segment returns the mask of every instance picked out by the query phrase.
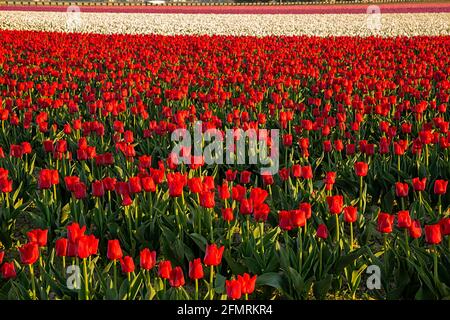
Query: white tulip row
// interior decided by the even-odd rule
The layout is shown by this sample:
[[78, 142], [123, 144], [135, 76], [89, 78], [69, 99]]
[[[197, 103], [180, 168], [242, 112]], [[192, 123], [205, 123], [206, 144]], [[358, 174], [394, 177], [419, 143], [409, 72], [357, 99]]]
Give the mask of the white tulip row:
[[374, 15], [358, 14], [262, 14], [153, 14], [123, 13], [76, 13], [52, 12], [0, 11], [0, 29], [19, 30], [28, 30], [114, 34], [152, 34], [175, 35], [248, 35], [255, 36], [288, 35], [335, 36], [369, 36], [373, 35], [388, 36], [450, 35], [450, 13], [372, 14]]

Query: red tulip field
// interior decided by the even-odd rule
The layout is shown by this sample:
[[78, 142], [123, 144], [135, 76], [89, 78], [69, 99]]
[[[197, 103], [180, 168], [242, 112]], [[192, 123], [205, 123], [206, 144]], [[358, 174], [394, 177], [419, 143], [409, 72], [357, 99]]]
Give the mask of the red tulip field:
[[[450, 90], [450, 36], [362, 37], [183, 35], [142, 35], [0, 30], [0, 299], [39, 300], [160, 300], [439, 299], [450, 298], [450, 164], [449, 104]], [[211, 162], [207, 153], [211, 140], [206, 136], [175, 151], [174, 135], [190, 136], [200, 124], [200, 133], [211, 132], [222, 146], [223, 161]], [[260, 137], [267, 150], [252, 147], [252, 133]], [[253, 161], [267, 151], [273, 156], [269, 162]], [[250, 151], [242, 156], [238, 150], [239, 142]]]

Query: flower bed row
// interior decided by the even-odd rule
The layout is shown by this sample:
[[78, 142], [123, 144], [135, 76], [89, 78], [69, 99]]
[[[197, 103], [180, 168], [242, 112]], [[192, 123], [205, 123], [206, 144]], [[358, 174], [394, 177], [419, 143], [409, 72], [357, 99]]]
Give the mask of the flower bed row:
[[370, 18], [365, 14], [279, 14], [275, 15], [261, 14], [236, 15], [232, 14], [161, 14], [89, 13], [41, 12], [11, 11], [0, 11], [0, 29], [19, 30], [26, 30], [115, 34], [151, 34], [174, 35], [224, 35], [245, 36], [294, 35], [329, 36], [369, 36], [373, 35], [388, 36], [450, 35], [450, 13], [383, 14]]
[[[0, 297], [20, 299], [149, 299], [286, 298], [291, 299], [326, 298], [329, 294], [354, 298], [441, 298], [450, 297], [450, 228], [449, 157], [450, 37], [361, 38], [181, 36], [102, 35], [9, 31], [1, 31], [0, 62], [0, 215], [1, 266]], [[197, 120], [220, 136], [226, 129], [279, 129], [279, 146], [269, 145], [279, 156], [280, 170], [275, 174], [261, 174], [262, 165], [248, 163], [210, 164], [187, 147], [173, 153], [172, 133], [181, 127], [191, 132]], [[365, 271], [370, 265], [380, 268], [379, 291], [365, 288]], [[79, 270], [80, 290], [74, 290], [71, 269]], [[188, 165], [176, 161], [184, 156], [197, 161]], [[238, 141], [245, 136], [235, 133]]]

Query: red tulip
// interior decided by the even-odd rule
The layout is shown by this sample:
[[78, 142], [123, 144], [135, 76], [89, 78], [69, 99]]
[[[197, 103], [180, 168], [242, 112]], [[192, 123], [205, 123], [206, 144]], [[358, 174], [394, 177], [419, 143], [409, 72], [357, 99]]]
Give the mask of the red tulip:
[[356, 162], [354, 166], [355, 172], [357, 176], [363, 177], [367, 176], [368, 170], [368, 164], [364, 162]]
[[106, 177], [102, 180], [105, 191], [113, 191], [115, 190], [116, 182], [116, 178]]
[[253, 204], [251, 200], [249, 199], [242, 199], [240, 204], [239, 211], [242, 215], [248, 215], [252, 214], [253, 210]]
[[67, 236], [70, 242], [71, 242], [75, 243], [78, 238], [84, 235], [85, 229], [86, 231], [86, 226], [80, 227], [78, 223], [73, 223], [67, 226]]
[[190, 179], [189, 178], [187, 185], [188, 183], [188, 185], [190, 192], [195, 193], [201, 193], [203, 184], [202, 183], [202, 178], [200, 177], [194, 177]]
[[241, 172], [240, 177], [240, 183], [242, 184], [246, 184], [250, 182], [251, 174], [251, 173], [252, 172], [248, 171], [245, 170]]
[[118, 260], [122, 258], [123, 256], [122, 250], [120, 246], [119, 240], [115, 239], [113, 240], [108, 240], [107, 253], [107, 258], [110, 260]]
[[215, 196], [214, 192], [202, 192], [200, 195], [200, 205], [205, 208], [214, 208], [215, 206], [215, 201], [214, 196]]
[[48, 153], [53, 152], [53, 141], [51, 140], [44, 140], [43, 143], [43, 147], [45, 152]]
[[4, 251], [0, 251], [0, 266], [2, 264], [4, 256]]
[[141, 182], [142, 188], [143, 188], [145, 192], [155, 192], [156, 190], [156, 186], [155, 182], [154, 182], [152, 177], [148, 176], [149, 177], [143, 177], [141, 178]]
[[270, 213], [270, 209], [268, 205], [264, 203], [257, 206], [254, 206], [253, 211], [253, 213], [255, 221], [263, 222], [267, 221], [268, 215]]
[[39, 256], [39, 247], [37, 243], [35, 242], [29, 242], [19, 247], [20, 256], [22, 264], [31, 265], [33, 264], [38, 260]]
[[189, 262], [189, 278], [193, 280], [200, 279], [202, 279], [204, 276], [203, 268], [200, 257]]
[[145, 270], [151, 270], [156, 264], [156, 251], [151, 251], [147, 248], [144, 248], [144, 249], [140, 251], [140, 267]]
[[301, 177], [301, 166], [297, 164], [294, 164], [292, 167], [292, 173], [293, 177], [297, 178]]
[[76, 249], [77, 253], [76, 254], [78, 258], [83, 259], [88, 258], [90, 255], [90, 250], [89, 246], [90, 244], [89, 237], [87, 236], [82, 236], [78, 238], [76, 244]]
[[289, 179], [290, 175], [289, 169], [287, 168], [283, 168], [278, 171], [279, 176], [282, 181], [287, 181]]
[[310, 203], [304, 202], [299, 204], [299, 209], [305, 212], [305, 216], [306, 220], [310, 219], [312, 214], [312, 208]]
[[236, 178], [237, 174], [237, 170], [234, 171], [230, 169], [229, 169], [225, 172], [226, 178], [226, 180], [230, 182], [234, 181]]
[[96, 255], [98, 251], [98, 249], [99, 239], [94, 236], [95, 235], [91, 235], [93, 234], [87, 236], [88, 240], [88, 243], [89, 255]]
[[291, 223], [291, 211], [281, 210], [279, 212], [279, 227], [283, 230], [288, 231], [292, 229], [293, 227]]
[[75, 198], [78, 199], [83, 199], [87, 197], [87, 193], [86, 192], [87, 188], [85, 184], [81, 182], [74, 184], [74, 188], [73, 193]]
[[377, 219], [378, 225], [378, 231], [382, 233], [391, 233], [393, 230], [393, 225], [395, 217], [396, 216], [385, 213], [380, 212], [378, 216], [378, 221]]
[[448, 181], [444, 180], [436, 180], [434, 186], [434, 193], [437, 195], [441, 195], [445, 194], [447, 189]]
[[31, 154], [32, 152], [32, 148], [30, 143], [28, 142], [22, 142], [21, 145], [22, 150], [23, 154]]
[[425, 190], [427, 178], [423, 178], [421, 179], [417, 177], [412, 179], [412, 183], [415, 191], [423, 191]]
[[241, 297], [242, 293], [242, 289], [241, 282], [237, 280], [226, 280], [226, 290], [228, 297], [234, 300], [242, 298]]
[[328, 237], [328, 230], [325, 224], [319, 224], [319, 225], [316, 232], [316, 236], [322, 239], [327, 239]]
[[59, 183], [59, 177], [58, 172], [57, 170], [43, 169], [42, 169], [39, 174], [38, 181], [38, 188], [41, 189], [49, 189], [54, 185]]
[[412, 222], [411, 219], [409, 212], [410, 211], [404, 210], [403, 211], [399, 211], [397, 215], [397, 224], [399, 228], [408, 228], [410, 227]]
[[59, 257], [63, 257], [67, 256], [67, 244], [68, 242], [66, 238], [60, 238], [55, 241], [55, 247], [56, 255]]
[[177, 288], [182, 286], [186, 283], [185, 282], [183, 271], [181, 268], [181, 267], [178, 266], [171, 270], [169, 280], [169, 284], [173, 287]]
[[297, 228], [305, 226], [306, 222], [306, 218], [305, 213], [303, 210], [291, 210], [290, 213], [290, 220], [292, 227], [296, 227]]
[[307, 179], [308, 180], [313, 178], [312, 166], [302, 166], [301, 171], [301, 175], [303, 179]]
[[444, 218], [442, 218], [439, 222], [440, 228], [441, 226], [441, 231], [442, 235], [447, 236], [445, 235], [450, 235], [450, 218], [448, 217]]
[[412, 238], [415, 239], [419, 238], [422, 234], [422, 229], [419, 220], [413, 220], [409, 228], [409, 233]]
[[249, 197], [255, 207], [260, 205], [263, 204], [266, 199], [268, 195], [268, 193], [266, 190], [259, 188], [255, 187], [254, 189], [253, 187], [250, 193], [250, 197]]
[[207, 266], [216, 266], [220, 265], [225, 247], [224, 246], [220, 247], [217, 247], [216, 244], [210, 244], [212, 245], [207, 245], [204, 260], [204, 264]]
[[171, 173], [167, 174], [167, 179], [169, 190], [169, 196], [172, 197], [178, 197], [182, 195], [184, 186], [187, 184], [187, 176], [185, 173], [184, 175], [178, 172], [174, 173]]
[[3, 279], [11, 279], [16, 277], [16, 272], [15, 267], [13, 262], [5, 262], [0, 268], [0, 272], [2, 276]]
[[432, 225], [426, 225], [425, 228], [425, 238], [427, 243], [430, 244], [439, 244], [442, 240], [441, 228], [439, 224], [436, 224]]
[[36, 242], [39, 246], [40, 247], [45, 247], [47, 244], [47, 239], [48, 229], [36, 229], [28, 232], [27, 231], [27, 236], [30, 242]]
[[224, 221], [232, 221], [234, 219], [233, 210], [232, 208], [222, 208], [221, 213], [222, 211], [222, 217]]
[[288, 147], [292, 146], [293, 138], [292, 134], [287, 134], [283, 135], [283, 144], [284, 146]]
[[102, 181], [94, 181], [92, 184], [92, 195], [95, 197], [103, 197], [105, 192], [104, 187], [104, 185]]
[[245, 273], [241, 276], [241, 275], [236, 276], [238, 277], [238, 280], [241, 284], [241, 288], [242, 294], [252, 294], [255, 289], [256, 279], [257, 281], [257, 277], [255, 274], [252, 278], [249, 274]]
[[343, 209], [344, 211], [344, 221], [348, 223], [354, 223], [357, 219], [357, 208], [352, 206], [348, 206]]
[[134, 272], [135, 268], [135, 266], [133, 258], [129, 256], [126, 256], [120, 259], [121, 268], [123, 273], [129, 273]]
[[395, 184], [396, 195], [399, 197], [408, 197], [409, 187], [407, 183], [397, 182]]
[[245, 187], [241, 185], [237, 185], [232, 187], [232, 199], [240, 202], [241, 201], [245, 198], [247, 192]]
[[328, 196], [326, 199], [328, 206], [329, 209], [331, 214], [339, 214], [342, 212], [343, 208], [343, 196], [339, 195], [334, 195], [336, 196]]
[[172, 266], [170, 261], [166, 260], [164, 261], [160, 261], [158, 265], [158, 274], [161, 278], [165, 279], [169, 279], [172, 270]]
[[332, 190], [332, 188], [336, 180], [336, 172], [327, 172], [325, 177], [324, 182], [326, 186], [326, 190]]
[[128, 180], [130, 194], [140, 193], [142, 190], [141, 179], [138, 177], [130, 177]]

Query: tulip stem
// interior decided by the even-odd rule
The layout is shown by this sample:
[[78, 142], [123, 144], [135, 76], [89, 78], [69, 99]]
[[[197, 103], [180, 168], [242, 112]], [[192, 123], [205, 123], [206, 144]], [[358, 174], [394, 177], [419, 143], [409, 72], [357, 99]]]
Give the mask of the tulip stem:
[[322, 273], [322, 247], [323, 245], [321, 240], [319, 240], [319, 277], [321, 277]]
[[362, 215], [363, 211], [363, 178], [364, 177], [360, 176], [360, 191], [359, 204], [360, 212]]
[[386, 233], [384, 233], [384, 272], [387, 273], [387, 268], [388, 262], [387, 255], [388, 243], [387, 238], [388, 234]]
[[245, 300], [249, 300], [248, 293], [246, 293], [245, 296]]
[[262, 254], [264, 255], [264, 250], [265, 252], [264, 247], [264, 222], [262, 222], [259, 224], [260, 232], [261, 249]]
[[199, 292], [199, 290], [198, 279], [195, 279], [195, 300], [198, 300]]
[[441, 195], [439, 195], [438, 198], [438, 210], [439, 218], [441, 217], [442, 213], [442, 208]]
[[250, 237], [250, 230], [249, 226], [250, 222], [249, 219], [249, 215], [246, 215], [246, 240], [249, 241]]
[[87, 264], [87, 260], [85, 257], [83, 260], [83, 272], [85, 288], [85, 299], [88, 300], [89, 300], [89, 292], [88, 281]]
[[303, 252], [302, 234], [302, 230], [301, 227], [298, 227], [298, 243], [299, 267], [299, 273], [301, 277], [302, 268]]
[[67, 273], [66, 272], [66, 260], [65, 258], [67, 257], [63, 256], [62, 259], [63, 274]]
[[227, 230], [228, 228], [227, 235], [227, 241], [229, 248], [230, 250], [231, 248], [231, 240], [232, 232], [231, 228], [230, 221], [227, 221]]
[[[201, 222], [202, 216], [199, 212], [197, 216], [198, 216], [197, 222], [198, 226], [197, 225], [198, 230], [198, 234], [202, 235], [201, 234]], [[197, 198], [197, 202], [199, 206], [200, 204], [200, 202], [199, 193], [196, 194]], [[195, 226], [194, 229], [195, 231]]]
[[30, 275], [31, 277], [32, 294], [32, 298], [33, 300], [37, 300], [36, 291], [35, 279], [34, 268], [33, 264], [29, 264]]
[[335, 215], [336, 225], [336, 238], [337, 244], [339, 247], [339, 242], [340, 238], [339, 233], [339, 215], [337, 214]]
[[405, 242], [407, 253], [408, 258], [410, 255], [409, 237], [408, 230], [407, 228], [404, 229], [405, 238]]
[[437, 286], [439, 284], [438, 271], [438, 264], [437, 249], [436, 245], [433, 245], [433, 249], [434, 267], [434, 279]]
[[214, 294], [213, 283], [214, 271], [214, 267], [212, 264], [210, 267], [210, 300], [213, 300]]
[[175, 197], [174, 201], [175, 217], [179, 232], [178, 236], [179, 235], [181, 237], [182, 232], [180, 220], [179, 215], [177, 201]]
[[129, 272], [127, 273], [128, 285], [128, 289], [127, 298], [130, 299], [132, 298], [130, 298], [131, 294], [131, 272]]
[[117, 289], [117, 260], [113, 260], [114, 276], [114, 288]]
[[128, 206], [125, 206], [125, 216], [127, 221], [128, 227], [128, 231], [129, 235], [130, 243], [132, 243], [132, 225], [131, 218]]
[[212, 244], [214, 241], [213, 223], [213, 218], [214, 214], [213, 209], [210, 209], [210, 239]]
[[354, 240], [353, 231], [353, 222], [350, 222], [350, 246], [352, 252], [353, 249]]

